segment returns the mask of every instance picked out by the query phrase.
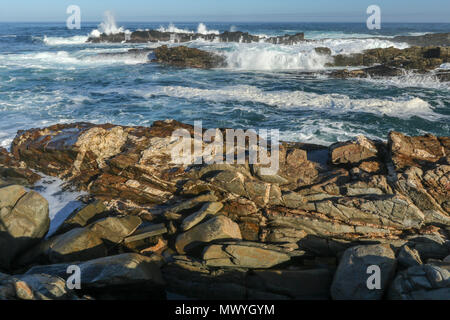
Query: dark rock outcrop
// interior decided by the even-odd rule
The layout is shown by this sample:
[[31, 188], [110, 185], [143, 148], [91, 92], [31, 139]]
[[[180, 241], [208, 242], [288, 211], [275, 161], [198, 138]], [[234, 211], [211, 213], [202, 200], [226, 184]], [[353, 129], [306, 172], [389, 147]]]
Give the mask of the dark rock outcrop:
[[225, 59], [221, 56], [217, 54], [208, 52], [194, 48], [190, 48], [185, 46], [170, 47], [164, 46], [159, 47], [154, 50], [155, 59], [153, 61], [155, 62], [167, 64], [179, 67], [198, 68], [207, 69], [225, 66]]
[[447, 263], [440, 266], [429, 264], [411, 267], [406, 270], [399, 273], [396, 277], [389, 289], [389, 299], [398, 300], [450, 300], [450, 264]]
[[264, 41], [270, 43], [276, 44], [291, 45], [299, 42], [304, 41], [304, 33], [299, 33], [292, 35], [277, 36], [266, 38], [239, 31], [228, 31], [218, 34], [181, 33], [165, 32], [154, 30], [147, 30], [145, 31], [135, 31], [130, 33], [102, 34], [98, 37], [89, 37], [87, 42], [94, 43], [137, 43], [162, 42], [166, 42], [171, 41], [175, 43], [183, 43], [196, 40], [223, 42], [227, 42], [248, 43]]
[[415, 36], [395, 36], [392, 40], [396, 42], [405, 42], [413, 46], [450, 46], [450, 33], [433, 33], [429, 34]]
[[[360, 53], [345, 55], [337, 55], [333, 56], [334, 62], [329, 64], [329, 66], [348, 67], [369, 66], [367, 68], [352, 70], [338, 70], [331, 72], [331, 76], [339, 78], [381, 77], [386, 77], [399, 76], [405, 73], [405, 71], [411, 70], [418, 73], [425, 73], [438, 68], [442, 64], [450, 61], [450, 47], [439, 46], [437, 47], [412, 47], [404, 49], [398, 49], [393, 47], [385, 48], [370, 49]], [[442, 81], [446, 81], [447, 72], [438, 72], [436, 76]]]

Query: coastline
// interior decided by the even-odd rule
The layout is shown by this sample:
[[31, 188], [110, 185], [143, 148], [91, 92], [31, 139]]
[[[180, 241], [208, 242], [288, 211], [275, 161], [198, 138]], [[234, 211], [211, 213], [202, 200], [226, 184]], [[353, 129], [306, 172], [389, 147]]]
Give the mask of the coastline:
[[[2, 149], [1, 172], [4, 181], [0, 193], [2, 198], [14, 190], [20, 197], [40, 204], [29, 207], [19, 201], [7, 210], [24, 211], [34, 219], [32, 239], [13, 245], [24, 231], [17, 223], [6, 246], [8, 254], [2, 257], [2, 268], [15, 275], [1, 280], [0, 289], [15, 281], [23, 281], [36, 296], [54, 294], [53, 298], [124, 297], [132, 292], [143, 297], [164, 298], [166, 291], [191, 298], [204, 299], [313, 299], [382, 298], [397, 299], [435, 297], [443, 292], [427, 270], [448, 273], [450, 211], [449, 197], [450, 153], [450, 137], [421, 136], [409, 137], [397, 132], [389, 133], [387, 143], [362, 137], [328, 146], [282, 142], [280, 148], [280, 168], [277, 174], [269, 176], [261, 175], [259, 165], [207, 164], [184, 166], [171, 164], [172, 132], [181, 128], [192, 131], [192, 126], [171, 120], [157, 121], [150, 127], [132, 127], [83, 123], [50, 126], [46, 128], [20, 131], [12, 143], [11, 154]], [[62, 178], [68, 183], [89, 192], [89, 196], [83, 198], [87, 205], [73, 212], [50, 239], [42, 239], [48, 229], [48, 206], [45, 199], [14, 184], [34, 185], [37, 178], [31, 169]], [[43, 292], [34, 284], [67, 279], [66, 269], [74, 260], [89, 276], [83, 280], [81, 291]], [[373, 263], [381, 266], [383, 290], [375, 292], [360, 286], [366, 275], [365, 268]], [[112, 273], [99, 280], [95, 265], [111, 269]], [[306, 286], [298, 287], [295, 283], [306, 283], [306, 279], [315, 279]], [[16, 296], [18, 292], [8, 288], [6, 296]], [[138, 265], [133, 272], [125, 271], [130, 264]], [[423, 271], [419, 282], [413, 275]], [[406, 281], [414, 286], [405, 289]]]

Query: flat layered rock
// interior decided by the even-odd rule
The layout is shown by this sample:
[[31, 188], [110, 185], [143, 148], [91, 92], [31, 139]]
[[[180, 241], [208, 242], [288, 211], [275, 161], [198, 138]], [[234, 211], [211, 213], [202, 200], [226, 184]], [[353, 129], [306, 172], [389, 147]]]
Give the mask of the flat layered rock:
[[68, 231], [74, 228], [84, 227], [99, 215], [107, 210], [105, 205], [100, 201], [96, 201], [89, 204], [71, 213], [58, 228], [54, 234], [60, 234]]
[[246, 268], [263, 269], [272, 267], [290, 260], [290, 256], [283, 252], [272, 250], [269, 248], [265, 248], [262, 246], [254, 245], [250, 242], [244, 242], [240, 243], [238, 242], [234, 244], [220, 244], [208, 246], [203, 253], [203, 259], [207, 266], [216, 267], [235, 267]]
[[389, 135], [389, 145], [396, 170], [401, 170], [408, 166], [420, 166], [424, 164], [436, 162], [450, 153], [449, 145], [440, 141], [440, 139], [432, 135], [428, 135], [416, 137], [409, 137], [397, 132], [391, 132]]
[[214, 240], [225, 239], [242, 239], [241, 233], [238, 225], [227, 217], [223, 216], [218, 216], [200, 224], [189, 230], [179, 235], [176, 240], [175, 246], [179, 254], [182, 254], [196, 246], [210, 242]]
[[35, 184], [35, 183], [42, 178], [37, 174], [31, 170], [27, 166], [24, 162], [19, 161], [10, 153], [4, 148], [0, 146], [0, 176], [5, 182], [5, 184], [17, 184], [27, 186], [31, 186]]

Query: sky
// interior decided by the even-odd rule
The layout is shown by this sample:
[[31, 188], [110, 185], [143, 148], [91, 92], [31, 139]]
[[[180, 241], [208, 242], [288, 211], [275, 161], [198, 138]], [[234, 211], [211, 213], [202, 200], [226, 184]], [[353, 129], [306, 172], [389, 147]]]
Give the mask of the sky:
[[81, 10], [82, 20], [95, 22], [103, 20], [103, 13], [107, 10], [113, 12], [118, 22], [124, 21], [129, 22], [163, 21], [174, 22], [289, 22], [364, 22], [367, 18], [366, 10], [369, 5], [377, 5], [381, 8], [382, 22], [439, 22], [450, 23], [450, 0], [444, 0], [311, 0], [185, 0], [64, 0], [0, 0], [0, 22], [64, 22], [67, 18], [66, 10], [69, 5], [78, 5]]

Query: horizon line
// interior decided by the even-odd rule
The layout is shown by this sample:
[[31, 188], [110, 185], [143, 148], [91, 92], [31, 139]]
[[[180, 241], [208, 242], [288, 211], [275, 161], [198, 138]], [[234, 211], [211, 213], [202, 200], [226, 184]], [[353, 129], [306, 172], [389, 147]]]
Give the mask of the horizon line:
[[[282, 21], [248, 21], [242, 20], [227, 21], [223, 20], [211, 21], [204, 20], [198, 19], [200, 20], [158, 20], [136, 21], [118, 20], [115, 22], [119, 24], [122, 23], [203, 23], [201, 22], [208, 23], [318, 23], [335, 23], [346, 24], [350, 23], [359, 24], [365, 24], [367, 21], [297, 21], [299, 20], [293, 21], [288, 20]], [[382, 22], [382, 24], [392, 24], [396, 23], [413, 24], [450, 24], [450, 22], [436, 21], [425, 21], [421, 22], [411, 21], [389, 21], [385, 22]], [[0, 23], [62, 23], [66, 23], [66, 20], [56, 21], [34, 20], [21, 20], [17, 21], [0, 21]], [[88, 21], [88, 20], [83, 23], [100, 23], [104, 20], [92, 20]]]

